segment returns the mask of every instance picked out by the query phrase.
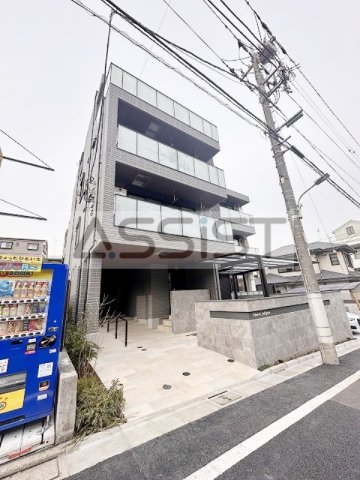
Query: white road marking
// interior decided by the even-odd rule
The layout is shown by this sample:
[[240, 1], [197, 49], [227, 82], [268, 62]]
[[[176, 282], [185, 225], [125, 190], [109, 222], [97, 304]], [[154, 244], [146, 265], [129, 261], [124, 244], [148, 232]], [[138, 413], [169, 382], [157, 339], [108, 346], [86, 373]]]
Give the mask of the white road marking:
[[258, 449], [263, 446], [275, 437], [308, 415], [317, 408], [360, 379], [360, 369], [358, 371], [326, 391], [310, 400], [249, 438], [226, 452], [183, 480], [214, 480], [219, 476]]

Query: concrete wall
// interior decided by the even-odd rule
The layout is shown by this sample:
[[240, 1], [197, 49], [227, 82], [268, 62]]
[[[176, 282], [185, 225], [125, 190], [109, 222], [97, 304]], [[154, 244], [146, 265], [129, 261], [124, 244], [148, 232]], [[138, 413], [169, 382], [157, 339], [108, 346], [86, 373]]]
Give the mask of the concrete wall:
[[74, 434], [76, 411], [77, 385], [77, 374], [66, 351], [61, 351], [59, 359], [59, 376], [55, 416], [55, 443], [58, 444], [70, 440]]
[[210, 300], [209, 290], [199, 289], [197, 290], [193, 290], [171, 291], [171, 310], [172, 330], [174, 334], [192, 332], [196, 331], [195, 302]]
[[[266, 365], [271, 365], [280, 360], [285, 361], [293, 357], [303, 355], [319, 348], [315, 330], [312, 321], [306, 295], [291, 295], [275, 297], [247, 300], [209, 302], [195, 303], [196, 324], [198, 335], [198, 342], [199, 346], [213, 350], [234, 359], [256, 368]], [[346, 315], [345, 307], [340, 294], [336, 292], [323, 294], [330, 323], [336, 343], [353, 337]]]

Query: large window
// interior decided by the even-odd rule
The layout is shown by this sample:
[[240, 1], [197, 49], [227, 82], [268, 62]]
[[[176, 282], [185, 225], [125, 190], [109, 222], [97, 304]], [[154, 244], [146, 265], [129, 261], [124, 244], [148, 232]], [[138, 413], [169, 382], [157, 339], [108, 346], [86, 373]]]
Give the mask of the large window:
[[135, 131], [128, 129], [120, 125], [119, 124], [118, 133], [118, 146], [119, 148], [128, 152], [136, 154], [137, 152], [137, 139], [136, 137], [137, 135]]
[[160, 205], [148, 202], [138, 201], [137, 204], [137, 213], [138, 217], [137, 226], [138, 229], [160, 232], [161, 230], [161, 210]]
[[351, 254], [345, 253], [344, 252], [344, 257], [346, 265], [350, 268], [353, 268], [353, 264], [352, 259], [350, 255]]
[[163, 233], [178, 235], [182, 235], [182, 227], [181, 210], [177, 210], [169, 207], [161, 206], [162, 218], [162, 229]]
[[195, 167], [195, 176], [199, 178], [206, 181], [210, 181], [209, 170], [209, 165], [204, 162], [195, 159], [194, 161]]
[[330, 253], [329, 256], [331, 264], [331, 265], [335, 266], [336, 265], [340, 265], [340, 264], [337, 253]]
[[177, 169], [177, 151], [172, 148], [160, 143], [159, 146], [159, 153], [160, 163], [171, 168], [176, 169]]
[[348, 236], [354, 235], [355, 233], [354, 227], [352, 226], [350, 226], [346, 228], [346, 233], [347, 231]]
[[117, 195], [115, 198], [116, 203], [115, 220], [115, 224], [116, 226], [132, 228], [137, 228], [137, 201], [134, 199]]
[[138, 135], [138, 155], [147, 159], [157, 162], [159, 161], [159, 146], [158, 142], [155, 141], [150, 138], [147, 137], [142, 135]]

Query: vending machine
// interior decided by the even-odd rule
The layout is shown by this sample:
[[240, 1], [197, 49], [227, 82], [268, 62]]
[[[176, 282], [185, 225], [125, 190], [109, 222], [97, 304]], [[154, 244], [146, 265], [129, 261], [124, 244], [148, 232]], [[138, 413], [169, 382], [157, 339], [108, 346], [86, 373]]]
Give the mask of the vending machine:
[[59, 349], [60, 351], [65, 309], [68, 269], [64, 264], [43, 264], [40, 271], [26, 271], [0, 267], [0, 431], [15, 427], [25, 423], [49, 417], [53, 411], [57, 382]]

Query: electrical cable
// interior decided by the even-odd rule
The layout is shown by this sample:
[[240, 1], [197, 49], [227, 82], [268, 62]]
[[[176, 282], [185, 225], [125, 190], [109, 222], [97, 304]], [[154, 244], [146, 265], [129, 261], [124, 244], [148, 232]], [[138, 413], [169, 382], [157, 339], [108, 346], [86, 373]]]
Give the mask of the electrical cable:
[[[42, 217], [39, 215], [35, 213], [17, 205], [5, 200], [1, 198], [0, 197], [0, 201], [6, 204], [19, 209], [23, 211], [32, 215], [34, 217], [30, 217], [26, 216], [25, 218], [32, 218], [40, 220], [46, 220], [46, 218]], [[6, 213], [4, 214], [10, 216], [14, 215], [15, 216], [19, 216], [18, 214]]]
[[244, 0], [249, 7], [253, 12], [260, 22], [262, 26], [274, 39], [281, 50], [283, 54], [287, 56], [293, 64], [299, 71], [301, 75], [331, 113], [337, 120], [344, 129], [358, 146], [360, 146], [359, 142], [336, 113], [311, 81], [305, 74], [300, 67], [299, 63], [295, 61], [281, 44], [271, 32], [270, 30], [253, 7], [248, 0]]
[[[271, 132], [266, 123], [238, 102], [229, 94], [208, 77], [185, 60], [164, 43], [161, 39], [159, 39], [157, 34], [143, 25], [125, 12], [113, 2], [109, 0], [102, 0], [103, 3], [116, 10], [118, 14], [143, 34], [154, 41], [183, 65], [185, 66], [213, 88], [224, 96], [239, 108], [258, 122], [261, 126], [254, 124], [247, 119], [246, 121], [266, 133], [278, 136], [280, 135], [275, 132]], [[311, 168], [321, 176], [325, 173], [296, 148], [287, 141], [283, 143], [297, 155]], [[330, 178], [327, 180], [335, 189], [360, 209], [360, 203], [349, 194]], [[133, 39], [126, 33], [113, 27], [111, 27], [134, 44], [149, 52], [143, 45]], [[150, 52], [153, 57], [157, 59], [170, 68], [189, 80], [187, 76], [167, 62]], [[199, 88], [209, 94], [219, 102], [218, 98], [198, 84], [192, 79], [190, 81]], [[84, 6], [79, 0], [70, 0], [75, 3], [89, 11], [88, 7]], [[96, 16], [106, 23], [108, 23], [107, 20], [94, 12]], [[244, 117], [235, 110], [231, 108], [230, 109], [239, 116], [244, 119]], [[220, 103], [229, 108], [228, 104], [220, 100]]]
[[54, 169], [36, 155], [22, 144], [9, 134], [2, 129], [0, 127], [0, 132], [2, 133], [14, 142], [32, 156], [39, 161], [44, 165], [50, 170], [54, 171]]

